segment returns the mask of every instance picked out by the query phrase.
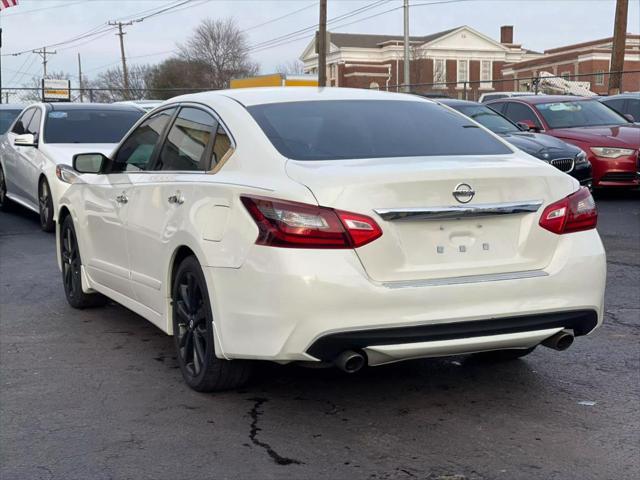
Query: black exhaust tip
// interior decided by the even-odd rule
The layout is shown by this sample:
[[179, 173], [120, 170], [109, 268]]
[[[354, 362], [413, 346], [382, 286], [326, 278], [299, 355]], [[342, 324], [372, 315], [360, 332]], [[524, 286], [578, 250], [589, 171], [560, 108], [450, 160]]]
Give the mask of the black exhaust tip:
[[347, 350], [338, 355], [334, 361], [334, 363], [338, 368], [347, 373], [354, 373], [358, 371], [365, 366], [366, 360], [364, 355], [355, 351]]
[[542, 345], [555, 350], [559, 351], [563, 351], [568, 349], [572, 344], [574, 340], [574, 335], [567, 331], [562, 331], [555, 334], [542, 342]]

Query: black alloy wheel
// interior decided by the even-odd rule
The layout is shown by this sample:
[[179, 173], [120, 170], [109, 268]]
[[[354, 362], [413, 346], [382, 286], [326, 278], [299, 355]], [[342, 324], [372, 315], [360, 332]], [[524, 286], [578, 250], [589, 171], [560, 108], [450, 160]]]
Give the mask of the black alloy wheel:
[[67, 216], [61, 229], [60, 238], [60, 254], [62, 266], [62, 277], [65, 294], [68, 302], [72, 307], [80, 309], [96, 306], [100, 306], [107, 303], [107, 298], [97, 293], [83, 293], [82, 286], [81, 268], [82, 263], [75, 230], [71, 216]]
[[53, 205], [50, 188], [46, 178], [40, 182], [38, 192], [39, 207], [40, 221], [41, 229], [46, 232], [51, 232], [55, 229], [55, 225], [53, 221]]
[[193, 390], [204, 392], [222, 390], [238, 387], [247, 381], [250, 371], [250, 362], [242, 360], [226, 360], [216, 358], [213, 331], [213, 318], [205, 278], [199, 263], [195, 257], [191, 256], [184, 259], [177, 268], [172, 289], [172, 307], [173, 330], [178, 362], [184, 379]]

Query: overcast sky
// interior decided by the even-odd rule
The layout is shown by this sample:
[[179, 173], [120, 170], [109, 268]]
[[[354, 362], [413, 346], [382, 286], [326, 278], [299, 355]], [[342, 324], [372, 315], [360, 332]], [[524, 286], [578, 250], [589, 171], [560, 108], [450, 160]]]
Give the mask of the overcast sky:
[[[409, 0], [412, 5], [410, 29], [412, 35], [423, 35], [466, 24], [495, 39], [499, 40], [499, 26], [507, 24], [514, 25], [514, 41], [530, 49], [540, 51], [558, 46], [610, 36], [612, 32], [615, 7], [615, 0]], [[18, 86], [43, 73], [40, 58], [32, 53], [16, 56], [6, 54], [39, 48], [73, 38], [104, 25], [107, 21], [143, 16], [145, 11], [179, 3], [184, 0], [19, 0], [19, 6], [3, 11], [0, 20], [3, 31], [2, 87]], [[126, 29], [125, 48], [130, 63], [155, 63], [169, 56], [177, 43], [184, 41], [202, 18], [234, 17], [241, 29], [245, 30], [251, 46], [315, 25], [318, 19], [317, 1], [311, 0], [192, 0], [190, 4], [173, 11], [151, 17]], [[328, 20], [361, 8], [355, 15], [329, 24], [329, 30], [342, 32], [402, 34], [402, 0], [390, 0], [383, 2], [352, 0], [328, 0]], [[118, 65], [120, 56], [118, 39], [111, 31], [101, 35], [87, 38], [74, 44], [57, 47], [58, 54], [50, 56], [49, 71], [65, 71], [77, 76], [77, 53], [81, 53], [84, 73], [91, 78], [108, 68]], [[297, 59], [309, 41], [308, 32], [296, 35], [287, 43], [263, 50], [254, 49], [253, 60], [259, 63], [263, 73], [270, 73], [276, 65]], [[640, 0], [630, 0], [628, 31], [637, 34], [640, 30]], [[436, 1], [443, 4], [418, 5]]]

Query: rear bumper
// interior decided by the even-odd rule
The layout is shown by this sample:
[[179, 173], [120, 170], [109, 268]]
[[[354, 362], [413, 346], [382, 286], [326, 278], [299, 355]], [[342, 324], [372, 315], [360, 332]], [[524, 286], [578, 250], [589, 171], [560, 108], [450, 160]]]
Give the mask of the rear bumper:
[[[285, 362], [328, 360], [340, 348], [347, 346], [361, 348], [389, 345], [411, 346], [419, 343], [449, 341], [436, 355], [456, 354], [462, 350], [477, 351], [478, 340], [488, 336], [496, 340], [503, 335], [495, 348], [524, 348], [537, 332], [571, 327], [579, 336], [591, 332], [602, 320], [606, 267], [604, 251], [597, 232], [592, 230], [562, 236], [550, 264], [536, 275], [526, 276], [512, 275], [494, 276], [490, 282], [478, 277], [468, 281], [463, 277], [443, 282], [407, 282], [395, 286], [373, 282], [368, 277], [354, 252], [347, 250], [303, 250], [253, 246], [246, 262], [239, 269], [207, 267], [205, 271], [212, 301], [221, 356], [228, 358], [250, 358]], [[435, 355], [431, 344], [421, 350], [396, 348], [394, 354], [406, 358]], [[452, 341], [461, 339], [468, 344], [468, 348]]]

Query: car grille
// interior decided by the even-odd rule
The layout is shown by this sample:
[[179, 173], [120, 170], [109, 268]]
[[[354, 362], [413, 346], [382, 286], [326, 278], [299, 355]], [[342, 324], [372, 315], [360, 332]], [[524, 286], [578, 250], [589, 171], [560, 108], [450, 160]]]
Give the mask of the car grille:
[[634, 181], [636, 178], [636, 172], [611, 172], [606, 174], [599, 180], [605, 182], [609, 181], [610, 182], [623, 182]]
[[574, 159], [570, 158], [560, 158], [562, 159], [557, 159], [551, 160], [551, 164], [560, 170], [566, 173], [571, 172], [574, 168]]

